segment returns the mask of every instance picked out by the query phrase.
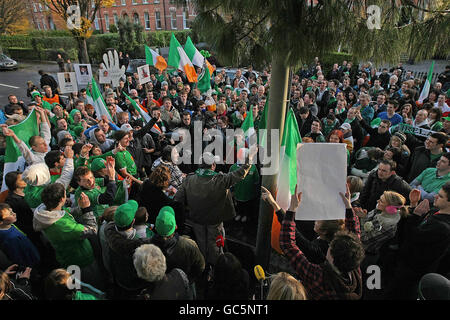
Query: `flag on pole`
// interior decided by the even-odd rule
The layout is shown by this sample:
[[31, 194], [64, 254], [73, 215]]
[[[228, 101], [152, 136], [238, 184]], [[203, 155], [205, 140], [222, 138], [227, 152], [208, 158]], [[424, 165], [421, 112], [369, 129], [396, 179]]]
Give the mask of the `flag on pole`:
[[197, 66], [201, 68], [204, 68], [205, 63], [207, 65], [206, 66], [209, 70], [210, 74], [212, 75], [215, 69], [214, 68], [209, 62], [198, 50], [194, 45], [190, 37], [188, 35], [184, 49], [189, 59], [191, 60], [192, 64]]
[[[25, 160], [20, 151], [18, 147], [14, 141], [12, 137], [6, 137], [6, 144], [4, 160], [3, 179], [2, 187], [1, 188], [1, 193], [7, 189], [4, 179], [7, 173], [18, 170], [19, 168], [23, 171], [25, 164]], [[29, 114], [26, 119], [19, 123], [18, 124], [9, 126], [8, 129], [11, 129], [15, 133], [17, 137], [21, 140], [29, 147], [29, 139], [33, 136], [39, 136], [39, 129], [37, 123], [36, 111], [34, 108]]]
[[203, 68], [202, 72], [198, 77], [197, 87], [200, 91], [202, 94], [206, 94], [207, 96], [211, 96], [212, 91], [211, 84], [211, 80], [210, 73], [208, 68]]
[[241, 128], [244, 132], [246, 139], [250, 138], [255, 132], [254, 126], [253, 111], [251, 110], [247, 112], [247, 115], [244, 120], [241, 126]]
[[148, 113], [143, 110], [135, 101], [124, 92], [123, 93], [125, 96], [131, 103], [135, 110], [136, 109], [138, 111], [144, 120], [145, 123], [147, 123], [149, 122], [151, 118], [148, 114]]
[[[136, 110], [138, 110], [138, 111], [144, 120], [144, 123], [147, 124], [151, 119], [150, 115], [141, 108], [139, 104], [138, 104], [125, 93], [124, 94], [126, 97], [131, 103]], [[164, 133], [162, 131], [156, 123], [152, 126], [151, 132], [158, 134]]]
[[197, 82], [197, 74], [193, 65], [191, 61], [186, 54], [183, 48], [175, 37], [173, 33], [172, 34], [169, 51], [168, 65], [180, 70], [184, 71], [189, 82]]
[[428, 97], [431, 85], [433, 69], [434, 69], [434, 65], [435, 61], [433, 60], [429, 70], [427, 79], [421, 92], [418, 100], [420, 104], [422, 104], [424, 99], [425, 99]]
[[277, 199], [278, 204], [285, 210], [287, 210], [289, 206], [291, 195], [293, 195], [295, 191], [295, 187], [297, 183], [297, 152], [302, 141], [297, 122], [293, 110], [290, 108], [285, 122], [283, 135], [280, 150], [280, 167], [277, 186], [278, 186]]
[[106, 106], [106, 104], [103, 99], [102, 95], [96, 82], [93, 76], [92, 79], [92, 92], [89, 91], [89, 88], [87, 88], [88, 102], [89, 100], [89, 95], [92, 100], [92, 106], [93, 104], [98, 119], [102, 118], [101, 117], [101, 116], [106, 115], [109, 121], [113, 122], [112, 118], [109, 111]]
[[146, 64], [153, 66], [157, 69], [162, 71], [166, 69], [167, 67], [167, 63], [165, 59], [155, 51], [153, 50], [149, 47], [145, 45]]

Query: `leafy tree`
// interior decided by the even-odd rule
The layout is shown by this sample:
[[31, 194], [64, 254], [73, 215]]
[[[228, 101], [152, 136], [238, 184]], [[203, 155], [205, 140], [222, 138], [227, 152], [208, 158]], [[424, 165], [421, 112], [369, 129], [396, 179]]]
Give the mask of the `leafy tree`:
[[88, 63], [89, 59], [86, 40], [92, 35], [93, 31], [91, 27], [97, 13], [101, 7], [111, 7], [115, 2], [115, 0], [40, 0], [43, 4], [48, 6], [50, 10], [60, 16], [66, 22], [69, 16], [68, 11], [69, 7], [73, 5], [78, 5], [80, 9], [81, 23], [81, 28], [74, 28], [70, 30], [72, 35], [77, 41], [79, 49], [80, 62], [84, 63]]
[[[424, 58], [429, 57], [442, 49], [448, 52], [450, 20], [448, 5], [448, 1], [399, 0], [219, 0], [191, 0], [197, 14], [193, 27], [212, 47], [222, 62], [227, 65], [238, 65], [242, 61], [249, 59], [255, 65], [271, 65], [271, 73], [268, 118], [267, 129], [283, 129], [286, 106], [285, 101], [288, 96], [289, 74], [290, 68], [309, 62], [315, 57], [337, 49], [340, 45], [347, 47], [354, 58], [382, 62], [398, 61], [399, 55], [405, 49], [414, 50], [416, 57]], [[273, 218], [271, 210], [262, 204], [259, 219], [256, 254], [257, 263], [267, 267], [269, 261], [270, 233]], [[381, 10], [379, 28], [371, 28], [373, 20], [369, 5], [377, 5]], [[276, 191], [277, 175], [263, 176], [263, 185], [272, 192]], [[179, 4], [187, 5], [185, 0], [178, 0]], [[433, 7], [425, 7], [425, 3], [433, 3]]]
[[8, 33], [11, 34], [26, 30], [29, 25], [28, 20], [20, 17], [23, 17], [27, 15], [27, 9], [25, 3], [26, 2], [14, 0], [0, 0], [0, 34], [4, 34]]

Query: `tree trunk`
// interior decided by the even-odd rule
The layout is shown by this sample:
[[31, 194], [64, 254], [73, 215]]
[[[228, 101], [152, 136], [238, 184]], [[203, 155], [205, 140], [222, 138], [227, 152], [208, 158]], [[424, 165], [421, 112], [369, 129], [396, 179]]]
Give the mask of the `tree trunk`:
[[90, 63], [87, 49], [87, 43], [85, 38], [77, 37], [76, 40], [77, 40], [79, 52], [78, 51], [79, 62], [82, 63]]
[[[267, 116], [267, 150], [271, 150], [270, 129], [279, 129], [279, 141], [272, 141], [280, 146], [282, 137], [286, 113], [286, 101], [289, 79], [289, 70], [283, 57], [276, 54], [272, 58], [272, 69], [270, 82], [269, 103], [269, 108]], [[274, 216], [272, 207], [260, 199], [260, 206], [257, 235], [256, 244], [256, 264], [261, 265], [265, 270], [269, 265], [271, 246], [271, 237], [272, 223]], [[276, 194], [277, 186], [278, 171], [273, 175], [263, 175], [261, 184], [265, 187], [274, 195]], [[276, 155], [270, 155], [273, 161], [279, 162], [279, 147]]]

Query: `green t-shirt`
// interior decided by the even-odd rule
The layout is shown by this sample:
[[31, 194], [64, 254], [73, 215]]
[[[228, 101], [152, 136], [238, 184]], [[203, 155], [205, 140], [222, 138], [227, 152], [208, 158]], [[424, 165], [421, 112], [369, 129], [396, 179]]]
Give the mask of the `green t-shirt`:
[[[254, 199], [257, 195], [257, 186], [259, 183], [259, 174], [255, 165], [252, 165], [246, 177], [232, 187], [234, 198], [239, 201], [245, 202]], [[240, 165], [236, 164], [233, 164], [230, 169], [229, 172], [235, 171], [239, 169]]]
[[137, 168], [133, 158], [128, 150], [123, 151], [119, 152], [115, 155], [115, 166], [116, 170], [120, 173], [120, 169], [126, 168], [128, 173], [134, 176], [137, 174]]
[[440, 177], [437, 177], [437, 168], [426, 168], [415, 180], [419, 181], [424, 190], [429, 193], [433, 192], [437, 194], [442, 187], [446, 184], [446, 182], [450, 181], [450, 173]]
[[106, 188], [107, 187], [103, 186], [104, 180], [100, 178], [94, 180], [96, 180], [95, 186], [93, 189], [89, 190], [83, 189], [85, 188], [78, 187], [75, 192], [75, 200], [77, 204], [81, 196], [81, 193], [84, 192], [88, 197], [92, 206], [94, 215], [97, 219], [102, 215], [104, 211], [109, 205], [105, 204], [106, 205], [100, 204], [98, 202], [98, 198], [101, 194], [105, 192]]
[[94, 256], [92, 247], [88, 239], [84, 238], [83, 240], [81, 237], [84, 232], [85, 226], [76, 222], [72, 215], [66, 212], [64, 216], [49, 227], [43, 231], [46, 236], [54, 248], [56, 253], [56, 260], [60, 263], [63, 268], [67, 268], [70, 265], [77, 265], [82, 268], [94, 263]]
[[[34, 186], [28, 185], [27, 186], [24, 190], [25, 195], [24, 198], [27, 203], [30, 207], [31, 208], [35, 208], [39, 206], [42, 202], [41, 196], [42, 192], [47, 185], [38, 186]], [[60, 177], [60, 175], [51, 175], [50, 178], [51, 183], [55, 183]]]

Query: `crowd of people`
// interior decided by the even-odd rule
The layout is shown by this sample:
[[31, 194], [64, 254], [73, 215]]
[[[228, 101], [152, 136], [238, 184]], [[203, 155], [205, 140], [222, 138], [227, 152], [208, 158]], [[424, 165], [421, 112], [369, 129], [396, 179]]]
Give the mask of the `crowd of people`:
[[[260, 126], [270, 87], [270, 67], [259, 73], [250, 67], [243, 72], [240, 68], [231, 79], [224, 70], [211, 76], [213, 104], [206, 103], [207, 97], [179, 71], [152, 71], [150, 82], [141, 85], [137, 73], [125, 75], [117, 88], [102, 84], [102, 94], [110, 116], [99, 116], [85, 89], [70, 94], [66, 100], [58, 92], [58, 84], [52, 76], [41, 70], [40, 86], [29, 81], [25, 102], [12, 94], [0, 112], [3, 155], [8, 141], [15, 144], [25, 160], [25, 166], [17, 171], [4, 172], [4, 184], [7, 190], [0, 204], [0, 279], [0, 300], [95, 300], [99, 299], [162, 300], [250, 300], [255, 298], [255, 280], [243, 257], [227, 247], [226, 230], [231, 223], [256, 231], [260, 204], [272, 207], [281, 225], [279, 241], [285, 260], [296, 273], [276, 272], [270, 277], [267, 292], [258, 298], [271, 300], [368, 299], [449, 299], [450, 260], [450, 154], [447, 149], [450, 130], [449, 65], [432, 86], [427, 99], [418, 102], [425, 79], [416, 79], [400, 65], [379, 71], [370, 64], [355, 65], [346, 61], [324, 71], [318, 58], [292, 75], [288, 105], [294, 112], [303, 143], [345, 143], [347, 151], [347, 192], [339, 194], [346, 208], [345, 219], [296, 223], [295, 213], [301, 204], [301, 193], [295, 193], [286, 212], [280, 207], [271, 193], [262, 186], [258, 150], [244, 143], [244, 148], [234, 148], [234, 164], [224, 164], [216, 154], [202, 151], [199, 161], [179, 164], [177, 150], [182, 130], [193, 135], [194, 123], [201, 124], [204, 136], [210, 134], [210, 140], [200, 143], [203, 150], [229, 128], [240, 128], [251, 112], [256, 132]], [[23, 142], [10, 126], [21, 123], [33, 111], [40, 133]], [[381, 283], [369, 289], [367, 268], [374, 265], [380, 267]], [[423, 128], [422, 135], [404, 128]], [[149, 115], [149, 122], [135, 106]]]

